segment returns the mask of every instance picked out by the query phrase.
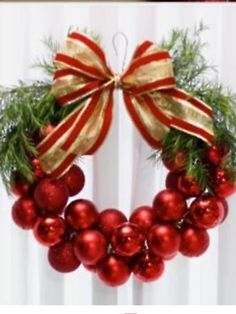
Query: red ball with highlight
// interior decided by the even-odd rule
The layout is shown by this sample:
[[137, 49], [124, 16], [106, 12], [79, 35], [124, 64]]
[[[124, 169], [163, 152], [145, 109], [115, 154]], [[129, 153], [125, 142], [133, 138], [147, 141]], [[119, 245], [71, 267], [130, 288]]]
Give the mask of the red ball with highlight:
[[105, 235], [109, 238], [111, 237], [113, 232], [116, 227], [125, 222], [127, 222], [127, 219], [125, 215], [120, 211], [116, 209], [104, 209], [99, 215], [99, 230]]
[[36, 205], [33, 199], [29, 197], [24, 196], [16, 201], [13, 206], [12, 209], [12, 217], [14, 222], [20, 227], [24, 229], [32, 229], [34, 226], [37, 220], [38, 214]]
[[85, 184], [85, 177], [83, 172], [79, 166], [75, 165], [74, 165], [62, 176], [62, 180], [65, 184], [69, 192], [70, 196], [73, 196], [79, 193], [83, 188]]
[[135, 224], [139, 226], [141, 230], [145, 233], [156, 223], [156, 216], [154, 211], [152, 207], [146, 206], [141, 206], [133, 211], [130, 218], [130, 222]]

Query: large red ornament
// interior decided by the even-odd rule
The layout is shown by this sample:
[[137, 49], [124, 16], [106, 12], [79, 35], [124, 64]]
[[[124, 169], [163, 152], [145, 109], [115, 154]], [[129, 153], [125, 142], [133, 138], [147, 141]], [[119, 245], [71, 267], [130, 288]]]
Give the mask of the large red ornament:
[[129, 257], [133, 256], [141, 251], [143, 247], [144, 241], [144, 236], [137, 224], [136, 225], [132, 223], [125, 223], [121, 225], [120, 225], [115, 229], [111, 239], [111, 244], [113, 249], [115, 253], [122, 256]]
[[155, 211], [158, 220], [163, 221], [176, 221], [182, 218], [182, 217], [185, 213], [187, 208], [187, 206], [186, 202], [181, 193], [175, 190], [170, 189], [166, 189], [158, 193], [155, 197], [153, 201], [153, 207]]
[[83, 263], [87, 265], [95, 264], [99, 261], [106, 255], [108, 246], [108, 242], [105, 236], [100, 232], [96, 230], [84, 230], [77, 235], [74, 240], [74, 248], [75, 254], [79, 260]]
[[95, 206], [91, 201], [84, 199], [80, 199], [72, 202], [67, 206], [65, 213], [65, 217], [67, 224], [76, 230], [86, 229], [95, 226], [98, 222], [99, 215]]
[[130, 222], [138, 225], [143, 232], [146, 233], [156, 222], [156, 216], [154, 211], [152, 207], [146, 206], [141, 206], [133, 211], [130, 218]]
[[179, 171], [170, 171], [167, 176], [166, 179], [165, 184], [167, 189], [172, 189], [177, 190], [178, 188], [178, 182], [179, 176], [183, 173]]
[[20, 227], [24, 229], [32, 229], [34, 226], [37, 220], [37, 210], [36, 205], [33, 199], [29, 197], [24, 196], [16, 201], [13, 206], [12, 209], [12, 217], [14, 222]]
[[68, 189], [70, 196], [73, 196], [77, 194], [83, 189], [85, 182], [85, 177], [83, 172], [79, 166], [75, 165], [73, 165], [63, 176], [61, 179], [62, 179]]
[[207, 161], [216, 166], [220, 165], [221, 163], [225, 158], [228, 152], [228, 150], [225, 146], [221, 145], [215, 145], [217, 144], [213, 145], [207, 150], [206, 155], [206, 157], [205, 155]]
[[113, 255], [109, 255], [98, 264], [97, 271], [98, 276], [106, 285], [114, 287], [117, 286], [124, 284], [129, 278], [131, 272], [130, 268], [125, 260], [121, 257], [111, 254]]
[[180, 245], [180, 235], [177, 229], [174, 227], [170, 225], [164, 224], [158, 224], [154, 226], [153, 226], [149, 232], [147, 236], [147, 240], [148, 246], [151, 252], [155, 254], [164, 258], [170, 258], [175, 254], [176, 254], [179, 249]]
[[202, 229], [200, 229], [190, 226], [186, 227], [181, 230], [181, 242], [179, 251], [184, 255], [190, 257], [196, 257], [204, 253], [207, 249], [209, 245], [209, 236], [206, 230]]
[[48, 255], [48, 259], [51, 266], [56, 270], [63, 273], [71, 272], [75, 270], [80, 266], [80, 262], [75, 255], [73, 246], [72, 242], [68, 241], [64, 242], [62, 242], [56, 245], [49, 248]]
[[173, 171], [177, 171], [181, 170], [185, 167], [186, 163], [186, 155], [183, 151], [179, 151], [174, 155], [173, 159], [169, 159], [165, 157], [162, 158], [163, 163], [166, 167], [168, 170]]
[[233, 182], [229, 172], [225, 169], [217, 168], [215, 172], [214, 177], [212, 183], [212, 187], [217, 196], [224, 198], [224, 197], [228, 197], [233, 194], [236, 190], [236, 182]]
[[120, 211], [116, 209], [104, 209], [99, 215], [99, 228], [103, 234], [104, 234], [109, 238], [111, 237], [114, 230], [117, 226], [125, 222], [127, 222], [127, 219], [125, 215]]
[[191, 197], [195, 197], [203, 193], [203, 190], [197, 181], [197, 180], [190, 176], [182, 175], [180, 175], [178, 179], [178, 181], [177, 186], [179, 191], [187, 198]]
[[132, 269], [135, 276], [140, 280], [144, 282], [150, 282], [156, 280], [161, 276], [164, 271], [164, 263], [162, 259], [160, 257], [153, 254], [147, 251], [137, 257]]
[[37, 205], [43, 212], [49, 212], [57, 214], [61, 214], [68, 200], [69, 194], [67, 189], [64, 183], [60, 180], [56, 180], [52, 178], [45, 178], [38, 183], [34, 191], [34, 198]]
[[196, 225], [201, 228], [212, 228], [218, 225], [222, 220], [224, 216], [224, 212], [225, 212], [223, 204], [219, 202], [217, 202], [217, 198], [208, 194], [204, 194], [196, 199], [197, 200], [194, 200], [190, 207], [190, 213]]
[[33, 230], [35, 238], [37, 239], [37, 241], [43, 245], [48, 246], [52, 246], [57, 244], [62, 241], [65, 231], [65, 225], [64, 221], [61, 217], [52, 215], [47, 217], [39, 218], [35, 225]]

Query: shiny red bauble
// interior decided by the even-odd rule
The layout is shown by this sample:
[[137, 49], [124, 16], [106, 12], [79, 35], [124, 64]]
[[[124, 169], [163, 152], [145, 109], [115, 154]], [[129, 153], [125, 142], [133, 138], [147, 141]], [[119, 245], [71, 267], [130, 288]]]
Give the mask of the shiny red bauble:
[[172, 256], [178, 252], [180, 245], [180, 235], [178, 230], [174, 227], [170, 225], [166, 224], [157, 224], [151, 228], [147, 235], [147, 241], [150, 251], [156, 255], [160, 256], [167, 259], [172, 257]]
[[182, 218], [182, 217], [185, 213], [187, 208], [187, 205], [185, 200], [181, 193], [175, 190], [171, 189], [167, 189], [158, 193], [155, 197], [153, 201], [153, 207], [156, 214], [158, 220], [163, 221], [176, 221]]
[[95, 206], [91, 201], [84, 199], [80, 199], [72, 202], [67, 206], [65, 213], [65, 217], [67, 224], [76, 230], [80, 230], [90, 228], [94, 226], [98, 223], [99, 216], [97, 210]]
[[122, 256], [129, 257], [133, 256], [141, 251], [143, 247], [144, 243], [144, 236], [138, 225], [131, 223], [125, 223], [120, 225], [115, 229], [113, 234], [111, 238], [111, 244], [113, 249], [115, 253]]
[[108, 242], [106, 238], [100, 231], [94, 230], [83, 230], [75, 237], [74, 242], [74, 250], [75, 254], [79, 260], [83, 263], [87, 265], [91, 265], [95, 264], [99, 261], [106, 255], [108, 247]]
[[219, 202], [217, 202], [217, 198], [208, 194], [204, 194], [193, 201], [190, 207], [190, 213], [195, 223], [198, 227], [207, 229], [208, 228], [212, 228], [218, 225], [222, 220], [224, 216], [224, 212], [225, 212], [223, 204]]
[[156, 280], [161, 276], [164, 271], [164, 263], [162, 259], [160, 257], [153, 254], [147, 251], [145, 252], [139, 256], [137, 258], [133, 265], [132, 269], [135, 276], [137, 278], [143, 282], [150, 282]]
[[182, 175], [180, 175], [178, 179], [177, 187], [178, 189], [186, 198], [199, 196], [202, 192], [203, 194], [203, 190], [199, 184], [196, 179], [190, 176]]
[[46, 177], [44, 176], [46, 175], [42, 168], [40, 160], [35, 158], [35, 160], [34, 158], [31, 162], [34, 170], [34, 176], [36, 180], [40, 178]]
[[212, 184], [212, 187], [216, 195], [220, 197], [228, 197], [234, 193], [235, 191], [236, 193], [236, 182], [233, 182], [229, 172], [225, 169], [217, 168], [215, 172]]
[[216, 166], [220, 165], [221, 163], [225, 158], [228, 152], [228, 150], [225, 146], [221, 145], [218, 145], [214, 144], [208, 149], [205, 156], [207, 161]]
[[124, 284], [129, 278], [131, 272], [130, 268], [125, 260], [121, 257], [114, 255], [109, 255], [103, 259], [99, 264], [97, 268], [97, 273], [100, 280], [104, 282], [106, 285], [114, 287], [117, 286]]
[[56, 245], [49, 248], [48, 255], [48, 259], [50, 264], [53, 268], [59, 272], [65, 273], [74, 271], [75, 270], [80, 266], [80, 262], [75, 255], [73, 246], [72, 242], [68, 241], [64, 242], [62, 242]]
[[176, 190], [178, 189], [177, 184], [178, 186], [178, 180], [180, 176], [183, 173], [178, 171], [173, 171], [172, 173], [172, 171], [168, 173], [166, 179], [165, 184], [167, 189], [172, 189]]
[[223, 223], [227, 217], [229, 213], [229, 207], [227, 201], [223, 198], [217, 197], [216, 199], [219, 204], [219, 206], [223, 206], [224, 210], [224, 213], [221, 220], [221, 223]]
[[83, 188], [85, 184], [85, 177], [83, 172], [79, 166], [75, 165], [73, 165], [61, 178], [62, 180], [65, 184], [69, 192], [70, 196], [73, 196], [79, 193]]
[[14, 204], [12, 208], [12, 217], [14, 222], [20, 227], [24, 229], [32, 229], [34, 226], [37, 220], [38, 212], [36, 205], [33, 199], [29, 197], [25, 196], [23, 196], [23, 197], [17, 200]]
[[179, 251], [184, 255], [190, 257], [196, 257], [204, 253], [207, 249], [209, 245], [209, 236], [206, 230], [203, 229], [199, 229], [192, 226], [187, 226], [181, 230], [181, 242]]
[[105, 235], [109, 238], [111, 237], [114, 230], [117, 226], [125, 222], [127, 222], [127, 219], [125, 215], [120, 211], [116, 209], [106, 209], [99, 213], [99, 230]]
[[135, 224], [138, 225], [142, 232], [146, 233], [156, 222], [156, 216], [154, 211], [152, 207], [146, 206], [141, 206], [133, 211], [130, 217], [130, 222]]
[[39, 218], [36, 223], [33, 230], [36, 240], [43, 245], [48, 246], [52, 246], [57, 244], [62, 241], [65, 231], [65, 225], [64, 221], [61, 217], [52, 215], [51, 216]]
[[48, 212], [57, 214], [61, 214], [68, 200], [69, 194], [67, 189], [65, 185], [61, 180], [57, 180], [52, 178], [45, 178], [40, 181], [36, 186], [34, 192], [34, 198], [37, 205], [42, 211], [43, 212]]
[[176, 153], [173, 158], [162, 157], [163, 164], [165, 165], [168, 170], [173, 171], [177, 171], [181, 170], [185, 167], [186, 163], [186, 154], [182, 151], [180, 151]]
[[89, 271], [95, 273], [96, 273], [97, 267], [95, 263], [95, 265], [91, 265], [83, 264], [84, 268]]

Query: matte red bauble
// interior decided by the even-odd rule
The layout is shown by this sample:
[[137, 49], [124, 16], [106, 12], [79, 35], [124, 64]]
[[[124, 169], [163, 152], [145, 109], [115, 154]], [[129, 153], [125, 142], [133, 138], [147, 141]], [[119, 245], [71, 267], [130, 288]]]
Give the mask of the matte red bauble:
[[115, 255], [109, 255], [103, 259], [99, 264], [97, 268], [97, 272], [98, 276], [106, 285], [114, 287], [117, 286], [124, 284], [129, 278], [131, 272], [130, 268], [126, 262], [123, 258]]
[[65, 231], [65, 225], [64, 221], [61, 217], [52, 215], [51, 216], [40, 218], [37, 221], [33, 229], [34, 235], [38, 242], [46, 246], [52, 246], [57, 244], [62, 241]]
[[162, 191], [157, 194], [153, 201], [153, 207], [155, 211], [158, 220], [163, 221], [176, 221], [182, 218], [182, 217], [186, 211], [187, 207], [186, 201], [185, 200], [181, 193], [175, 190], [171, 189], [167, 189]]
[[178, 182], [179, 176], [183, 173], [178, 171], [172, 171], [174, 172], [169, 172], [166, 178], [165, 184], [167, 189], [172, 189], [176, 190], [178, 189], [177, 184], [178, 186]]
[[38, 183], [34, 191], [34, 198], [37, 205], [43, 212], [47, 211], [52, 213], [61, 214], [68, 200], [69, 194], [67, 189], [64, 183], [60, 180], [56, 180], [52, 178], [45, 178]]
[[147, 241], [150, 251], [156, 255], [160, 256], [167, 259], [175, 254], [176, 254], [179, 249], [180, 243], [180, 235], [177, 229], [174, 227], [170, 225], [164, 224], [158, 224], [154, 226], [153, 226], [149, 232], [147, 236]]
[[103, 234], [104, 234], [109, 238], [111, 237], [114, 230], [117, 226], [125, 222], [127, 222], [127, 219], [125, 215], [120, 211], [116, 209], [104, 209], [99, 215], [99, 228]]
[[45, 172], [43, 171], [40, 161], [41, 160], [35, 159], [34, 158], [31, 162], [34, 169], [34, 176], [37, 181], [40, 178], [42, 178], [46, 176]]
[[130, 222], [135, 224], [139, 226], [142, 232], [147, 232], [156, 222], [156, 216], [154, 211], [152, 207], [146, 206], [141, 206], [133, 211], [130, 218]]
[[223, 204], [219, 202], [217, 202], [217, 198], [208, 194], [204, 194], [196, 199], [197, 200], [194, 200], [190, 207], [190, 213], [195, 223], [198, 227], [205, 228], [212, 228], [218, 225], [222, 220], [224, 216], [224, 212], [225, 212]]
[[74, 240], [74, 248], [75, 254], [79, 260], [83, 263], [87, 265], [95, 264], [99, 261], [106, 255], [108, 246], [108, 242], [106, 238], [100, 231], [94, 230], [84, 230], [77, 235]]
[[206, 155], [206, 160], [212, 164], [216, 166], [220, 164], [225, 158], [228, 152], [228, 149], [224, 146], [214, 144], [216, 145], [213, 145], [207, 150]]
[[132, 269], [135, 276], [135, 277], [144, 282], [150, 282], [156, 280], [161, 276], [164, 271], [164, 264], [163, 260], [159, 257], [147, 251], [137, 257]]
[[190, 197], [194, 197], [199, 195], [204, 192], [203, 191], [203, 190], [199, 184], [194, 178], [190, 176], [180, 175], [178, 179], [178, 181], [177, 185], [178, 189], [186, 198]]
[[228, 197], [233, 194], [236, 190], [236, 182], [233, 182], [229, 172], [228, 171], [224, 169], [218, 168], [216, 170], [212, 184], [213, 189], [217, 196], [222, 197]]
[[79, 166], [75, 165], [74, 165], [62, 176], [61, 180], [62, 179], [68, 189], [70, 196], [73, 196], [77, 194], [83, 189], [85, 182], [85, 177], [83, 172]]
[[33, 199], [29, 197], [24, 196], [15, 202], [12, 208], [12, 217], [14, 222], [20, 227], [24, 229], [32, 229], [34, 226], [37, 220], [37, 210], [36, 205]]
[[209, 236], [206, 230], [202, 229], [195, 228], [191, 226], [190, 226], [183, 228], [181, 231], [181, 242], [179, 251], [184, 255], [190, 257], [196, 257], [204, 253], [207, 249], [209, 245]]
[[165, 157], [162, 158], [163, 163], [166, 167], [168, 170], [172, 171], [176, 171], [181, 170], [185, 167], [186, 163], [186, 155], [183, 151], [179, 151], [174, 155], [173, 159], [169, 159]]
[[120, 225], [115, 229], [111, 239], [111, 244], [113, 249], [115, 253], [122, 256], [129, 257], [133, 256], [141, 251], [143, 247], [144, 241], [144, 236], [137, 224], [129, 223], [125, 223], [121, 225]]
[[80, 262], [75, 255], [72, 242], [68, 241], [67, 242], [63, 242], [49, 248], [48, 255], [48, 259], [51, 266], [56, 270], [63, 273], [71, 272], [75, 270], [80, 266]]
[[90, 228], [96, 225], [98, 222], [99, 215], [95, 206], [91, 201], [84, 199], [80, 199], [72, 202], [67, 206], [65, 213], [65, 217], [67, 224], [76, 230], [80, 230]]

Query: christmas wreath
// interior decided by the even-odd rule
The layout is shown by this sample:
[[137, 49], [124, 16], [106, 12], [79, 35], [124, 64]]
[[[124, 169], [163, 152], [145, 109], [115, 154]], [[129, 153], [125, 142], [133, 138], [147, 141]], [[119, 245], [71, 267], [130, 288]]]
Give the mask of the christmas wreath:
[[[54, 79], [26, 84], [21, 82], [19, 86], [9, 89], [0, 88], [0, 169], [2, 178], [7, 190], [18, 197], [12, 208], [12, 218], [19, 227], [32, 230], [37, 241], [48, 248], [48, 259], [51, 266], [59, 272], [70, 272], [76, 270], [81, 264], [90, 271], [95, 272], [104, 283], [111, 286], [117, 286], [126, 282], [132, 273], [142, 282], [157, 280], [163, 272], [165, 261], [174, 258], [178, 252], [188, 257], [195, 257], [204, 253], [209, 245], [209, 237], [207, 229], [215, 227], [224, 221], [228, 213], [226, 198], [236, 191], [236, 97], [220, 84], [209, 79], [209, 73], [215, 69], [207, 63], [202, 53], [201, 33], [205, 28], [201, 25], [193, 30], [173, 30], [169, 38], [157, 45], [147, 40], [138, 46], [127, 69], [121, 74], [114, 74], [108, 65], [98, 36], [72, 30], [61, 48], [50, 38], [45, 42], [50, 49], [49, 59], [40, 59], [35, 63]], [[151, 206], [142, 206], [134, 210], [128, 220], [118, 209], [98, 210], [90, 200], [78, 199], [67, 204], [70, 196], [74, 196], [81, 191], [85, 183], [84, 173], [75, 162], [76, 157], [95, 153], [106, 137], [112, 118], [113, 99], [112, 95], [115, 89], [123, 90], [124, 103], [131, 118], [143, 137], [153, 148], [153, 159], [164, 163], [169, 171], [166, 180], [166, 187], [155, 196]]]

